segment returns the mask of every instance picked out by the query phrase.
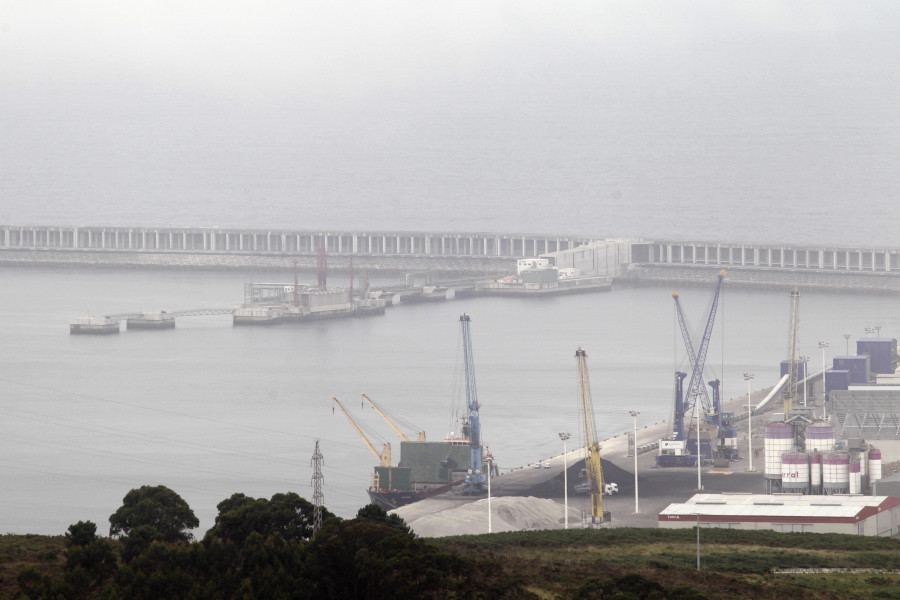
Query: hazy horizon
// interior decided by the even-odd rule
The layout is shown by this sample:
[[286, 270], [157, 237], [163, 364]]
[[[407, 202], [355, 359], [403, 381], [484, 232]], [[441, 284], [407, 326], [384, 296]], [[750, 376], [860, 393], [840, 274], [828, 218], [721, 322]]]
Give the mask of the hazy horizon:
[[574, 2], [559, 8], [537, 2], [457, 3], [451, 7], [416, 3], [205, 3], [9, 2], [0, 6], [0, 76], [4, 90], [0, 120], [0, 223], [523, 231], [682, 238], [727, 238], [766, 242], [896, 245], [900, 180], [900, 74], [891, 60], [900, 54], [900, 6], [892, 2], [614, 3]]

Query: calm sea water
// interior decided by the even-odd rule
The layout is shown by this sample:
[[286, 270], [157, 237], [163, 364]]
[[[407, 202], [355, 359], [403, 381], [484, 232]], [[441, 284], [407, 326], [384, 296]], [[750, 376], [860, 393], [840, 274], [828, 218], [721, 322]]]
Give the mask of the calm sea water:
[[[820, 21], [678, 35], [659, 42], [651, 35], [605, 39], [521, 32], [515, 43], [447, 73], [434, 65], [422, 79], [392, 81], [331, 98], [308, 89], [252, 91], [209, 85], [204, 76], [184, 85], [122, 72], [42, 79], [27, 65], [4, 91], [0, 123], [0, 223], [495, 231], [895, 246], [900, 228], [900, 72], [889, 58], [900, 55], [892, 4], [883, 4], [870, 20]], [[383, 317], [267, 329], [233, 328], [227, 317], [183, 318], [173, 332], [127, 332], [109, 338], [69, 337], [66, 323], [90, 311], [98, 314], [231, 305], [241, 300], [244, 281], [274, 279], [272, 274], [4, 269], [0, 271], [0, 531], [58, 534], [78, 520], [91, 519], [103, 527], [129, 488], [146, 484], [167, 484], [185, 497], [201, 519], [200, 534], [212, 524], [216, 504], [237, 491], [260, 497], [291, 489], [309, 497], [313, 443], [319, 438], [325, 458], [325, 504], [346, 517], [363, 505], [374, 459], [341, 415], [332, 413], [330, 397], [341, 398], [377, 438], [398, 442], [372, 411], [358, 407], [362, 392], [439, 440], [450, 430], [459, 348], [458, 316], [470, 313], [485, 439], [502, 468], [512, 468], [559, 452], [558, 431], [579, 432], [574, 351], [582, 345], [589, 355], [598, 429], [603, 437], [627, 430], [633, 408], [647, 424], [669, 417], [674, 368], [683, 368], [668, 287], [619, 288], [608, 294], [528, 300], [478, 299], [396, 308]], [[722, 379], [726, 398], [746, 393], [742, 372], [753, 371], [758, 388], [773, 384], [787, 349], [789, 298], [782, 292], [727, 290], [708, 363]], [[830, 341], [829, 355], [845, 350], [843, 335], [882, 325], [882, 335], [900, 336], [894, 298], [826, 293], [801, 298], [800, 352], [821, 363], [816, 341]], [[699, 328], [714, 282], [708, 288], [679, 290], [690, 319]]]
[[[183, 318], [171, 332], [124, 332], [112, 337], [68, 336], [67, 321], [85, 314], [221, 306], [240, 302], [245, 280], [290, 280], [292, 275], [8, 269], [3, 272], [5, 292], [0, 299], [0, 393], [3, 418], [0, 427], [0, 531], [58, 534], [78, 520], [91, 519], [102, 527], [130, 488], [147, 484], [165, 484], [183, 495], [201, 519], [200, 534], [213, 524], [216, 504], [236, 492], [265, 497], [289, 489], [310, 497], [310, 458], [317, 438], [325, 458], [325, 502], [336, 513], [348, 517], [368, 501], [365, 491], [375, 460], [340, 413], [333, 414], [330, 397], [340, 398], [367, 430], [376, 446], [388, 440], [399, 453], [399, 441], [371, 409], [360, 409], [360, 393], [365, 393], [393, 413], [438, 440], [454, 428], [451, 414], [461, 401], [459, 314], [470, 313], [484, 436], [502, 469], [514, 468], [560, 452], [558, 431], [580, 432], [574, 352], [580, 345], [587, 350], [598, 429], [603, 438], [628, 430], [631, 409], [641, 410], [640, 422], [648, 424], [669, 418], [673, 370], [685, 367], [676, 335], [670, 289], [662, 287], [618, 288], [610, 293], [539, 299], [466, 299], [437, 304], [394, 307], [385, 316], [269, 328], [233, 328], [227, 316]], [[789, 299], [786, 293], [726, 289], [709, 357], [712, 374], [722, 377], [725, 398], [746, 393], [742, 372], [756, 372], [755, 388], [774, 384], [787, 349]], [[811, 356], [814, 367], [822, 361], [815, 342], [830, 341], [829, 355], [843, 353], [845, 332], [861, 336], [865, 327], [882, 326], [882, 335], [900, 335], [900, 328], [893, 298], [810, 292], [801, 298], [800, 352]], [[687, 289], [679, 291], [690, 321], [699, 328], [713, 289]]]

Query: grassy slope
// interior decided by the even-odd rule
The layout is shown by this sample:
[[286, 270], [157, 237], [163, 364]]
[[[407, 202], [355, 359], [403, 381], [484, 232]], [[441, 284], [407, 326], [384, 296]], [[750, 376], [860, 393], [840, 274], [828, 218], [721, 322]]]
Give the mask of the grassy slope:
[[65, 536], [14, 535], [0, 536], [0, 598], [12, 598], [18, 590], [16, 577], [20, 570], [26, 566], [35, 566], [41, 573], [57, 577], [62, 575], [65, 562], [64, 552], [65, 548]]
[[701, 572], [696, 572], [696, 530], [613, 529], [597, 531], [585, 530], [526, 532], [444, 538], [432, 542], [445, 549], [462, 554], [498, 558], [508, 574], [523, 582], [527, 589], [540, 598], [570, 597], [589, 577], [615, 577], [635, 572], [667, 587], [690, 586], [709, 598], [900, 598], [900, 573], [851, 573], [773, 574], [772, 569], [795, 568], [855, 568], [900, 569], [900, 540], [851, 536], [811, 534], [786, 534], [758, 531], [701, 530]]
[[[900, 572], [787, 574], [773, 574], [773, 569], [802, 567], [900, 569], [900, 539], [814, 534], [785, 534], [761, 531], [701, 530], [701, 573], [696, 571], [696, 530], [612, 529], [596, 531], [586, 530], [519, 532], [434, 539], [431, 543], [444, 550], [473, 558], [495, 558], [507, 574], [519, 581], [538, 598], [566, 598], [571, 596], [583, 582], [592, 577], [616, 577], [630, 573], [637, 573], [666, 587], [690, 586], [709, 598], [796, 598], [800, 599], [875, 598], [900, 598]], [[23, 566], [32, 565], [44, 573], [61, 576], [64, 563], [64, 536], [0, 535], [0, 598], [11, 598], [17, 590], [16, 575]]]

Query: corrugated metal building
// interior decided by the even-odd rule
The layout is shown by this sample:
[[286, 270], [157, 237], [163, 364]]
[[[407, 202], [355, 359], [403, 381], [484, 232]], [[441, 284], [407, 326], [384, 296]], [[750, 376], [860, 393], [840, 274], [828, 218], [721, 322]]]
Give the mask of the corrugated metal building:
[[671, 504], [658, 514], [658, 526], [662, 528], [693, 528], [699, 523], [702, 528], [761, 529], [788, 532], [839, 533], [846, 534], [895, 537], [900, 535], [900, 498], [892, 496], [834, 495], [824, 496], [785, 494], [697, 494], [686, 502]]

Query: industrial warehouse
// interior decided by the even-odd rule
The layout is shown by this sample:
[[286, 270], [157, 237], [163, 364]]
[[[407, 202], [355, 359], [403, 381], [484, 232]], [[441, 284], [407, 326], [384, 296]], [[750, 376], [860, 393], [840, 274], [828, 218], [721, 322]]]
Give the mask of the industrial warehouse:
[[761, 529], [783, 532], [828, 533], [875, 536], [895, 536], [900, 534], [900, 498], [888, 496], [834, 495], [827, 497], [789, 494], [767, 495], [727, 494], [697, 494], [684, 503], [672, 504], [659, 514], [659, 528], [690, 528], [698, 526], [702, 528]]

